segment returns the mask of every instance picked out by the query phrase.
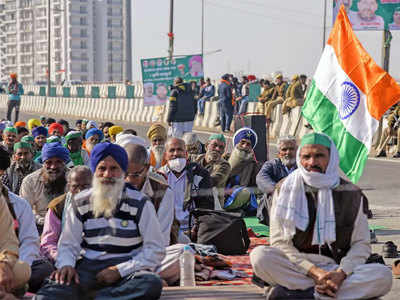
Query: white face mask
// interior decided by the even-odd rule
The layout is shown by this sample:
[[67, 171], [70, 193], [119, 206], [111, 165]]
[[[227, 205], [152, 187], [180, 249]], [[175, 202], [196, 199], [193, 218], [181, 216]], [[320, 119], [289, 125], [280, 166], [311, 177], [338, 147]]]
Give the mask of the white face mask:
[[173, 171], [180, 173], [185, 168], [187, 161], [185, 158], [177, 158], [172, 160], [171, 160], [168, 162], [169, 168]]

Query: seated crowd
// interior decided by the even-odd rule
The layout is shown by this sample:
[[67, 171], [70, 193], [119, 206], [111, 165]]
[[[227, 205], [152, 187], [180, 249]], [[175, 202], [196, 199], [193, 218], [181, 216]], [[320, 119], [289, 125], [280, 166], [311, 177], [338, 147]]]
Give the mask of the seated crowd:
[[255, 275], [269, 287], [269, 299], [288, 299], [297, 295], [323, 298], [328, 297], [348, 298], [353, 294], [358, 299], [380, 297], [391, 289], [391, 273], [382, 264], [365, 264], [371, 253], [367, 220], [363, 207], [364, 196], [358, 187], [340, 178], [338, 171], [339, 158], [334, 143], [326, 135], [313, 133], [302, 138], [299, 150], [295, 138], [288, 137], [279, 141], [278, 157], [261, 165], [256, 159], [254, 151], [258, 141], [256, 131], [246, 127], [240, 129], [232, 136], [233, 150], [227, 153], [227, 140], [223, 134], [212, 134], [204, 145], [195, 133], [186, 133], [183, 139], [167, 136], [167, 129], [161, 124], [152, 124], [147, 133], [147, 140], [137, 135], [134, 129], [124, 129], [109, 122], [98, 125], [94, 121], [78, 120], [73, 130], [65, 120], [40, 118], [18, 123], [13, 126], [6, 121], [0, 123], [2, 138], [0, 150], [0, 229], [3, 233], [0, 239], [0, 296], [7, 297], [22, 296], [27, 290], [35, 294], [35, 299], [81, 299], [88, 296], [97, 299], [159, 299], [163, 286], [176, 284], [179, 279], [179, 258], [185, 244], [191, 243], [192, 221], [189, 212], [196, 208], [239, 212], [250, 217], [261, 213], [271, 227], [271, 246], [260, 246], [253, 250], [250, 256]]

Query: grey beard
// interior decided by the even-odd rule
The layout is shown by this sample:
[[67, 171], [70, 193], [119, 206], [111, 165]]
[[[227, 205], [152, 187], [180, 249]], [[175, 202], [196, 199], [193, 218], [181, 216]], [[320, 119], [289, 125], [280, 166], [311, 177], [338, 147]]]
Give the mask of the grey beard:
[[296, 160], [295, 158], [291, 158], [283, 157], [279, 159], [281, 160], [281, 162], [286, 166], [291, 166], [295, 164]]
[[229, 162], [231, 166], [232, 170], [237, 168], [241, 168], [243, 167], [249, 162], [253, 160], [253, 154], [252, 152], [248, 152], [244, 150], [239, 149], [235, 147], [233, 150], [229, 159]]
[[93, 177], [93, 190], [92, 194], [90, 198], [90, 203], [92, 204], [93, 214], [95, 218], [102, 216], [106, 218], [112, 217], [116, 207], [119, 202], [121, 193], [123, 190], [124, 184], [124, 180], [123, 176], [116, 179], [114, 184], [105, 184], [100, 181], [97, 177]]
[[207, 151], [206, 156], [206, 160], [208, 163], [212, 162], [216, 162], [220, 160], [221, 156], [221, 154], [217, 151], [213, 150], [211, 151]]
[[86, 145], [86, 149], [90, 152], [91, 152], [96, 144], [90, 143], [87, 142]]
[[155, 159], [156, 159], [157, 165], [161, 167], [161, 164], [164, 157], [165, 147], [162, 145], [158, 145], [156, 146], [152, 146], [151, 149], [153, 151]]

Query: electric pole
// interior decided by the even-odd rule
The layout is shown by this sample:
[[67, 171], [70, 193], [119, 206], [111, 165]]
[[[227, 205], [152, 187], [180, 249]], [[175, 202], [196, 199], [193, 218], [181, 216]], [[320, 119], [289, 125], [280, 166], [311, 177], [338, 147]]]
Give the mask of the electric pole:
[[204, 3], [205, 5], [204, 0], [202, 0], [202, 21], [201, 25], [202, 23], [201, 40], [201, 54], [203, 58], [203, 62], [204, 60], [204, 32], [205, 18], [204, 20], [205, 16], [204, 11], [205, 10]]
[[174, 42], [173, 23], [173, 18], [174, 4], [174, 0], [170, 0], [170, 16], [169, 31], [168, 35], [169, 39], [169, 51], [168, 49], [169, 55], [169, 60], [171, 61], [173, 56], [174, 46]]
[[48, 0], [48, 11], [47, 22], [48, 28], [47, 32], [48, 36], [47, 37], [48, 39], [47, 44], [48, 42], [47, 48], [48, 46], [47, 53], [47, 60], [48, 64], [47, 71], [47, 96], [50, 96], [50, 91], [51, 83], [50, 79], [51, 69], [51, 37], [50, 39], [51, 31], [50, 32], [51, 28], [50, 22], [51, 24], [51, 19], [50, 15], [51, 11], [50, 4], [50, 0]]

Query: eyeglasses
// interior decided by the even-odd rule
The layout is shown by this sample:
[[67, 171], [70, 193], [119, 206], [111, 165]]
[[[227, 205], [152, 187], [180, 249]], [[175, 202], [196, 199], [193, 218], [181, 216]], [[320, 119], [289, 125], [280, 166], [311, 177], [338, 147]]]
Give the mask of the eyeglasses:
[[142, 168], [143, 169], [138, 172], [132, 173], [127, 173], [126, 175], [127, 177], [138, 178], [143, 176], [143, 174], [147, 167], [146, 166]]

